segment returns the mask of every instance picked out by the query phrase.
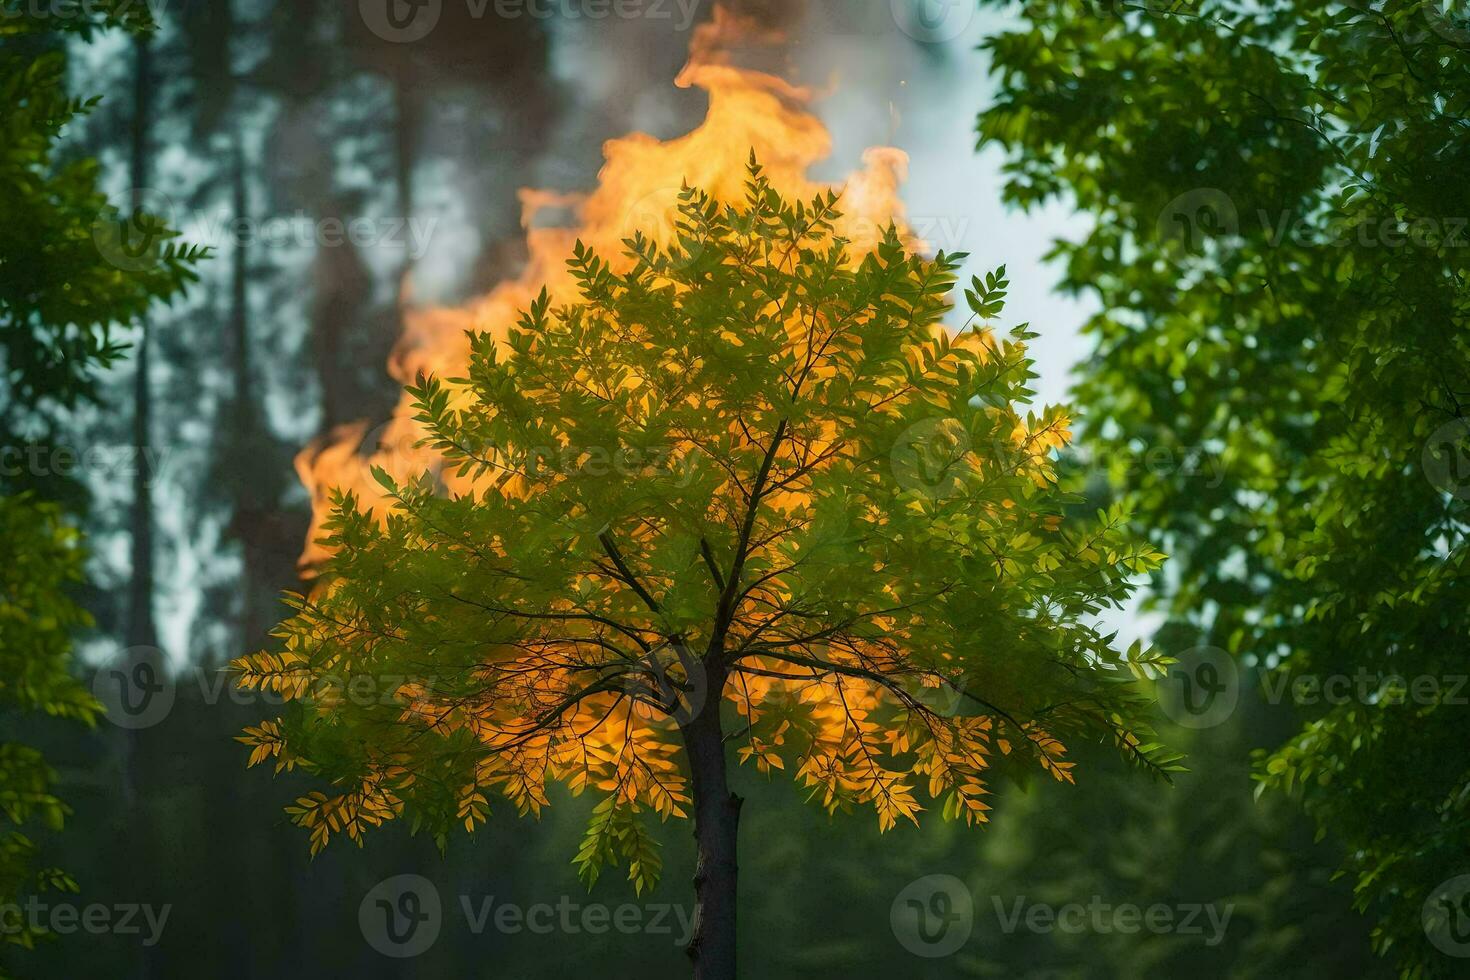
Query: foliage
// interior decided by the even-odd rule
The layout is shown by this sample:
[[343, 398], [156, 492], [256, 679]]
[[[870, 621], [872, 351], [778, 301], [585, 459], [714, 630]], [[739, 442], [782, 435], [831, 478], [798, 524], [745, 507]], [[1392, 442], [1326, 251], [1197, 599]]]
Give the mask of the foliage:
[[[1043, 771], [1070, 782], [1069, 739], [1102, 738], [1154, 773], [1175, 771], [1177, 757], [1149, 740], [1132, 680], [1161, 668], [1160, 658], [1138, 647], [1120, 655], [1086, 619], [1129, 593], [1128, 573], [1150, 569], [1161, 556], [1120, 533], [1127, 516], [1114, 510], [1097, 527], [1066, 524], [1051, 453], [1065, 442], [1068, 418], [1059, 410], [1019, 415], [1030, 377], [1021, 328], [1005, 339], [977, 326], [954, 336], [941, 325], [960, 257], [911, 255], [891, 228], [873, 253], [854, 257], [836, 234], [838, 194], [794, 205], [783, 202], [753, 159], [743, 203], [722, 205], [695, 188], [682, 193], [677, 240], [664, 248], [637, 234], [614, 263], [579, 245], [569, 263], [580, 297], [559, 306], [544, 291], [503, 341], [475, 332], [466, 378], [420, 380], [410, 389], [428, 442], [476, 489], [456, 496], [440, 492], [432, 473], [404, 485], [378, 473], [395, 503], [388, 514], [363, 513], [352, 496], [339, 497], [325, 540], [333, 554], [313, 595], [292, 597], [295, 614], [279, 627], [280, 649], [237, 659], [238, 682], [298, 700], [297, 711], [246, 731], [252, 762], [304, 768], [330, 781], [334, 792], [304, 795], [289, 812], [318, 849], [339, 833], [359, 842], [367, 829], [401, 817], [443, 839], [454, 824], [473, 831], [500, 796], [521, 814], [540, 814], [553, 780], [599, 798], [578, 862], [586, 879], [620, 858], [641, 890], [659, 873], [642, 822], [687, 815], [691, 798], [680, 733], [711, 704], [727, 714], [726, 741], [759, 773], [786, 772], [828, 811], [871, 805], [883, 830], [935, 806], [946, 818], [985, 821], [988, 772]], [[997, 313], [1005, 280], [972, 283], [972, 307]]]
[[[0, 704], [10, 711], [46, 714], [92, 724], [96, 710], [95, 700], [69, 673], [72, 631], [90, 624], [89, 615], [67, 594], [83, 577], [78, 533], [66, 523], [59, 507], [24, 494], [0, 498], [0, 537], [8, 557], [0, 566]], [[22, 743], [0, 742], [0, 812], [8, 825], [0, 834], [0, 894], [8, 896], [57, 888], [75, 892], [76, 884], [58, 868], [32, 868], [36, 845], [23, 829], [34, 821], [49, 830], [59, 830], [71, 810], [51, 792], [55, 774], [39, 751]], [[30, 948], [43, 932], [13, 909], [16, 917], [0, 924], [7, 941]]]
[[[142, 313], [153, 300], [178, 291], [191, 277], [189, 266], [203, 256], [202, 250], [170, 244], [174, 235], [157, 217], [139, 210], [122, 219], [97, 189], [98, 161], [85, 157], [60, 166], [53, 162], [53, 148], [66, 126], [97, 104], [99, 98], [77, 99], [66, 92], [66, 56], [49, 32], [59, 30], [86, 35], [101, 26], [145, 27], [146, 5], [117, 0], [87, 5], [94, 18], [82, 17], [80, 4], [70, 17], [44, 16], [29, 4], [0, 17], [0, 106], [0, 180], [7, 192], [0, 199], [0, 226], [6, 230], [0, 249], [0, 355], [8, 397], [31, 405], [46, 396], [68, 404], [91, 389], [91, 374], [115, 360], [125, 350], [112, 328]], [[126, 262], [117, 262], [108, 245], [129, 232], [142, 239], [142, 248]]]
[[1088, 325], [1097, 346], [1078, 393], [1092, 423], [1091, 446], [1121, 470], [1150, 450], [1177, 461], [1199, 452], [1218, 460], [1227, 477], [1216, 485], [1185, 466], [1132, 466], [1138, 521], [1174, 556], [1163, 603], [1174, 618], [1254, 665], [1283, 672], [1285, 682], [1351, 678], [1347, 699], [1302, 698], [1303, 728], [1260, 761], [1262, 785], [1298, 793], [1324, 829], [1341, 837], [1361, 905], [1382, 915], [1375, 941], [1411, 976], [1450, 970], [1454, 964], [1427, 942], [1420, 911], [1440, 881], [1465, 871], [1470, 766], [1448, 747], [1464, 740], [1463, 639], [1467, 629], [1465, 409], [1470, 380], [1466, 271], [1470, 199], [1464, 180], [1470, 34], [1461, 5], [1397, 0], [1371, 4], [1224, 1], [1108, 6], [1056, 1], [1027, 4], [1020, 26], [987, 42], [1000, 96], [980, 120], [981, 141], [1009, 150], [1007, 198], [1026, 206], [1065, 195], [1096, 220], [1089, 235], [1057, 246], [1068, 290], [1094, 294], [1102, 310]]
[[[189, 278], [188, 266], [203, 253], [166, 244], [173, 233], [141, 211], [128, 220], [147, 236], [151, 252], [141, 250], [120, 266], [109, 251], [103, 231], [112, 226], [106, 200], [96, 189], [98, 166], [92, 159], [57, 165], [52, 154], [65, 126], [97, 101], [72, 99], [65, 89], [65, 57], [51, 31], [87, 36], [99, 27], [147, 28], [143, 6], [124, 2], [107, 2], [67, 8], [6, 4], [0, 22], [0, 185], [0, 376], [0, 555], [0, 703], [15, 713], [48, 715], [92, 724], [97, 703], [69, 672], [72, 634], [92, 621], [71, 596], [82, 580], [81, 538], [60, 506], [44, 498], [71, 495], [58, 474], [28, 461], [54, 458], [44, 442], [50, 423], [47, 407], [71, 405], [93, 393], [92, 377], [124, 352], [113, 328], [142, 313], [149, 303], [177, 291]], [[59, 829], [70, 810], [52, 793], [55, 773], [36, 747], [0, 742], [0, 811], [10, 826], [0, 836], [0, 899], [51, 889], [77, 890], [72, 878], [55, 868], [32, 868], [37, 846], [23, 828]], [[30, 948], [46, 931], [33, 922], [8, 915], [3, 928], [7, 942]]]

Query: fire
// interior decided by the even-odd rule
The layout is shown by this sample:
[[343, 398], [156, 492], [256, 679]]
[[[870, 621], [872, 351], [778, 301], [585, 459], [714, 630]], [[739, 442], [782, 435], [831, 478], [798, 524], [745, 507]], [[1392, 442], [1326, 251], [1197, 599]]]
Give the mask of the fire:
[[[469, 359], [467, 329], [503, 333], [544, 285], [560, 303], [574, 299], [565, 262], [578, 238], [615, 265], [621, 258], [622, 242], [637, 230], [662, 243], [672, 233], [677, 195], [683, 182], [703, 188], [722, 201], [739, 201], [743, 195], [747, 161], [753, 149], [776, 187], [786, 196], [807, 199], [828, 187], [806, 177], [809, 167], [831, 154], [830, 133], [809, 109], [814, 93], [778, 77], [735, 65], [730, 53], [735, 46], [779, 40], [753, 22], [716, 7], [714, 19], [694, 32], [690, 60], [675, 81], [681, 87], [696, 86], [709, 94], [706, 120], [683, 137], [664, 142], [639, 132], [607, 142], [597, 188], [584, 195], [525, 188], [520, 195], [530, 259], [520, 273], [463, 308], [408, 309], [406, 328], [389, 362], [389, 373], [401, 383], [412, 383], [418, 374], [461, 377]], [[326, 555], [317, 542], [333, 488], [351, 492], [380, 515], [386, 510], [384, 494], [370, 474], [378, 466], [400, 480], [435, 471], [452, 493], [468, 490], [468, 480], [440, 470], [438, 454], [415, 444], [424, 436], [412, 418], [411, 400], [404, 396], [390, 421], [369, 433], [367, 422], [343, 427], [299, 454], [295, 467], [313, 498], [313, 523], [300, 564], [309, 569]], [[903, 227], [903, 207], [897, 191], [907, 170], [907, 155], [892, 147], [874, 147], [863, 153], [863, 167], [844, 182], [838, 233], [851, 240], [853, 253], [861, 255], [892, 220]], [[535, 216], [549, 208], [569, 208], [575, 219], [570, 227], [535, 227]]]

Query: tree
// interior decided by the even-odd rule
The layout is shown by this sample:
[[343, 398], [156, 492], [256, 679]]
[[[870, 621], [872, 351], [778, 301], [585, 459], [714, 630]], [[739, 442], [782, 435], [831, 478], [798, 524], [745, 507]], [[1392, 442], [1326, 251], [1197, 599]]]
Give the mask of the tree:
[[[919, 817], [922, 793], [949, 819], [984, 822], [990, 771], [1072, 779], [1064, 745], [1075, 737], [1111, 740], [1139, 766], [1164, 776], [1180, 767], [1137, 718], [1144, 699], [1130, 682], [1163, 666], [1141, 646], [1120, 654], [1086, 618], [1129, 594], [1128, 574], [1151, 568], [1161, 556], [1122, 537], [1121, 509], [1078, 531], [1067, 524], [1051, 461], [1069, 426], [1061, 409], [1020, 415], [1030, 374], [1021, 327], [1005, 339], [977, 326], [952, 336], [941, 323], [961, 256], [910, 254], [891, 226], [870, 255], [850, 256], [834, 191], [797, 205], [785, 203], [752, 157], [743, 202], [722, 204], [696, 188], [682, 192], [676, 240], [663, 247], [638, 233], [614, 262], [579, 244], [568, 264], [580, 296], [558, 305], [545, 290], [503, 340], [474, 332], [464, 379], [421, 378], [410, 389], [426, 439], [474, 489], [446, 495], [432, 473], [402, 484], [378, 472], [394, 506], [376, 515], [340, 493], [325, 532], [331, 557], [312, 596], [295, 596], [276, 649], [236, 660], [239, 683], [301, 700], [300, 709], [245, 731], [251, 762], [309, 770], [334, 784], [287, 809], [317, 848], [401, 817], [443, 839], [456, 824], [473, 831], [500, 796], [521, 814], [540, 814], [552, 780], [600, 797], [576, 862], [589, 884], [620, 859], [639, 893], [657, 881], [661, 860], [644, 819], [693, 817], [697, 851], [695, 976], [725, 980], [735, 975], [736, 840], [741, 799], [731, 792], [726, 752], [766, 774], [785, 770], [827, 810], [871, 805], [882, 829]], [[1000, 313], [1007, 283], [1002, 269], [967, 290], [974, 321]]]
[[1093, 293], [1103, 310], [1088, 324], [1097, 346], [1079, 390], [1095, 448], [1114, 461], [1137, 460], [1140, 445], [1177, 459], [1201, 451], [1221, 461], [1226, 478], [1211, 486], [1184, 467], [1133, 466], [1137, 519], [1174, 556], [1160, 601], [1178, 628], [1236, 654], [1246, 680], [1263, 673], [1304, 715], [1299, 733], [1261, 757], [1262, 786], [1294, 792], [1343, 845], [1360, 907], [1381, 915], [1375, 942], [1411, 977], [1453, 970], [1445, 943], [1464, 927], [1464, 891], [1452, 879], [1465, 872], [1470, 766], [1444, 748], [1464, 739], [1461, 643], [1467, 628], [1466, 457], [1470, 392], [1465, 185], [1470, 34], [1462, 5], [1427, 2], [1356, 4], [1202, 2], [1096, 7], [1059, 2], [1027, 6], [1021, 26], [988, 41], [1000, 95], [980, 119], [980, 138], [1010, 151], [1008, 198], [1025, 206], [1066, 194], [1097, 221], [1085, 238], [1058, 244], [1068, 290]]
[[[0, 579], [0, 704], [19, 717], [42, 714], [91, 725], [99, 705], [70, 672], [72, 634], [92, 622], [73, 594], [84, 578], [81, 539], [71, 520], [84, 495], [66, 475], [76, 458], [55, 441], [55, 409], [71, 407], [95, 395], [94, 375], [124, 353], [113, 329], [140, 316], [150, 303], [183, 287], [200, 252], [170, 244], [173, 234], [154, 217], [133, 209], [119, 222], [96, 187], [97, 165], [92, 159], [57, 165], [52, 153], [63, 128], [96, 103], [69, 97], [65, 85], [66, 58], [55, 31], [84, 36], [103, 26], [147, 31], [147, 14], [128, 2], [103, 2], [65, 15], [37, 7], [6, 11], [0, 22], [0, 105], [0, 183], [7, 189], [0, 201], [0, 409], [0, 554], [6, 555]], [[36, 826], [58, 831], [71, 810], [53, 793], [56, 774], [38, 749], [16, 741], [0, 742], [0, 810], [7, 825], [0, 839], [0, 890], [6, 901], [33, 890], [76, 890], [76, 883], [60, 869], [32, 867], [38, 848], [30, 835]], [[7, 942], [29, 948], [48, 933], [10, 905], [2, 923]]]

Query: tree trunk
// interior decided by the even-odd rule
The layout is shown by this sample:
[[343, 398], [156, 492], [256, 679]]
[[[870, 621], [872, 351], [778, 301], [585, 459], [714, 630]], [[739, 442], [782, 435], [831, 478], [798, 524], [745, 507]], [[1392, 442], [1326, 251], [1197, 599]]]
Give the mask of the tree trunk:
[[[151, 437], [150, 330], [145, 314], [137, 319], [140, 332], [136, 355], [132, 444], [135, 456], [131, 537], [131, 568], [127, 636], [129, 646], [157, 646], [157, 637], [152, 607], [154, 586], [152, 498], [152, 474], [148, 465]], [[149, 181], [149, 118], [152, 92], [150, 39], [141, 37], [134, 41], [134, 100], [130, 139], [130, 179], [133, 208], [145, 203], [143, 195]]]
[[[265, 441], [261, 435], [253, 389], [250, 341], [248, 277], [250, 258], [248, 237], [242, 235], [234, 245], [231, 264], [229, 333], [232, 344], [232, 437], [226, 441], [227, 451], [236, 455], [231, 471], [234, 510], [233, 523], [242, 547], [242, 571], [240, 580], [242, 649], [254, 649], [269, 629], [260, 616], [257, 595], [260, 588], [261, 545], [266, 506], [261, 478], [248, 472], [249, 467], [260, 464]], [[242, 134], [237, 127], [233, 137], [232, 201], [235, 218], [245, 228], [250, 218], [245, 153]]]
[[[160, 653], [153, 607], [155, 580], [153, 502], [150, 448], [152, 444], [151, 335], [146, 313], [138, 318], [140, 334], [136, 354], [132, 442], [134, 451], [133, 502], [131, 518], [131, 562], [126, 639], [131, 652], [124, 668], [135, 679], [144, 668], [151, 668], [152, 675], [160, 678], [165, 667]], [[128, 220], [132, 220], [132, 210], [144, 206], [150, 175], [150, 121], [153, 108], [153, 89], [151, 37], [144, 35], [134, 40], [133, 104], [130, 131], [130, 168], [131, 198]], [[122, 767], [122, 796], [129, 815], [130, 854], [151, 856], [152, 842], [139, 790], [140, 772], [144, 766], [140, 751], [143, 732], [136, 729], [125, 731]], [[141, 980], [148, 980], [157, 974], [155, 948], [140, 948], [136, 976]]]
[[694, 882], [696, 899], [693, 937], [686, 951], [693, 962], [695, 980], [732, 980], [736, 979], [737, 871], [738, 820], [742, 799], [729, 791], [724, 744], [719, 715], [721, 686], [710, 681], [708, 699], [698, 715], [683, 728], [691, 773], [697, 860]]

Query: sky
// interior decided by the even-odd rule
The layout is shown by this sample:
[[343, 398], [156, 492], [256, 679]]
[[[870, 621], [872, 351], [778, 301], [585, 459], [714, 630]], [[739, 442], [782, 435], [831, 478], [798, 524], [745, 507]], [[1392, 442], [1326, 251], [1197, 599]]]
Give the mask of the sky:
[[[942, 24], [917, 44], [895, 17], [886, 30], [877, 18], [861, 33], [810, 28], [804, 34], [800, 58], [807, 80], [830, 77], [834, 85], [815, 108], [834, 135], [833, 169], [852, 169], [867, 145], [894, 144], [910, 155], [910, 173], [903, 194], [912, 223], [935, 247], [970, 253], [963, 280], [1005, 264], [1012, 284], [1006, 315], [1008, 323], [1028, 322], [1040, 336], [1031, 346], [1039, 374], [1038, 403], [1065, 402], [1071, 367], [1088, 352], [1078, 329], [1091, 311], [1085, 304], [1056, 294], [1059, 269], [1042, 261], [1053, 239], [1085, 233], [1088, 222], [1061, 203], [1025, 215], [1001, 203], [1003, 155], [996, 148], [975, 151], [975, 119], [993, 93], [986, 54], [977, 48], [986, 35], [1006, 26], [1004, 17], [970, 2], [951, 5]], [[902, 4], [867, 0], [875, 7], [895, 9]], [[922, 0], [938, 11], [946, 6], [938, 0]]]

